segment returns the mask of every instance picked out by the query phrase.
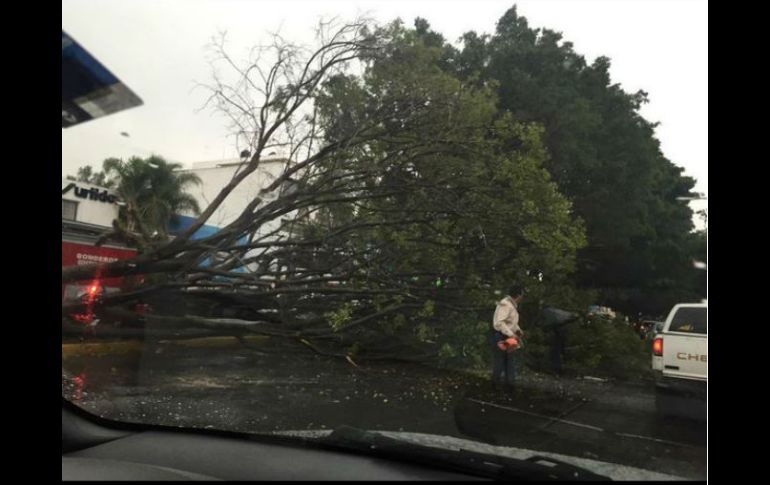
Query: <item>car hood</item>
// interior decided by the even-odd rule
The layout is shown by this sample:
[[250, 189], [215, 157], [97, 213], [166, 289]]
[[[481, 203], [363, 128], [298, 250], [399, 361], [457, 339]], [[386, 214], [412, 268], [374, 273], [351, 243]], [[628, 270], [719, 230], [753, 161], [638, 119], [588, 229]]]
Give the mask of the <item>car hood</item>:
[[[655, 481], [688, 480], [687, 478], [660, 473], [644, 469], [590, 459], [536, 450], [503, 446], [497, 446], [484, 443], [455, 437], [429, 434], [397, 431], [377, 431], [371, 430], [384, 436], [420, 445], [446, 449], [462, 449], [470, 451], [519, 459], [525, 459], [535, 456], [541, 456], [556, 459], [608, 477], [614, 480], [651, 480]], [[311, 439], [323, 438], [331, 434], [332, 430], [298, 430], [294, 431], [277, 431], [272, 434], [277, 435]]]

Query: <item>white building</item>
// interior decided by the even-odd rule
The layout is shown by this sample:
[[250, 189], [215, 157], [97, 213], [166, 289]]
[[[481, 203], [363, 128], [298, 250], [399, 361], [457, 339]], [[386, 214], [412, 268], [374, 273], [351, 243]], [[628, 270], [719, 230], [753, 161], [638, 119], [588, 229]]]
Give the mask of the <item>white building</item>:
[[[236, 187], [229, 195], [205, 224], [220, 228], [226, 226], [238, 217], [246, 206], [259, 195], [259, 191], [275, 181], [284, 171], [287, 161], [283, 159], [267, 159], [260, 162], [259, 167]], [[192, 163], [192, 168], [179, 170], [182, 172], [193, 173], [200, 177], [202, 184], [198, 186], [189, 186], [187, 190], [198, 202], [201, 209], [205, 209], [220, 192], [245, 166], [244, 162], [240, 160], [224, 160]], [[274, 192], [267, 197], [266, 202], [272, 199], [278, 194]], [[189, 217], [193, 214], [182, 214]]]
[[[210, 235], [229, 224], [239, 217], [248, 204], [258, 197], [261, 190], [274, 182], [286, 169], [287, 159], [262, 159], [258, 168], [238, 185], [225, 199], [194, 237], [198, 238]], [[195, 198], [202, 211], [208, 206], [220, 192], [245, 166], [244, 161], [232, 160], [201, 162], [193, 163], [191, 169], [183, 169], [179, 172], [194, 173], [201, 179], [201, 185], [196, 186], [192, 185], [187, 187], [187, 192]], [[188, 227], [197, 219], [192, 213], [183, 213], [178, 216], [173, 232], [178, 232]], [[277, 228], [281, 220], [271, 221], [259, 230], [258, 235], [267, 233]], [[263, 204], [270, 202], [279, 195], [277, 190], [263, 196]]]
[[[135, 250], [112, 241], [99, 247], [93, 246], [98, 238], [112, 228], [112, 223], [118, 216], [121, 203], [116, 193], [109, 189], [84, 182], [62, 179], [62, 266], [113, 261], [130, 257], [136, 254]], [[268, 159], [261, 162], [259, 168], [237, 186], [192, 238], [199, 239], [212, 235], [236, 219], [248, 205], [259, 195], [259, 191], [274, 182], [286, 169], [286, 159]], [[188, 186], [187, 190], [197, 201], [203, 211], [244, 165], [239, 159], [222, 161], [194, 163], [191, 168], [180, 171], [198, 174], [202, 183], [197, 186]], [[193, 213], [178, 215], [171, 224], [170, 234], [177, 234], [189, 227], [197, 218]], [[256, 235], [266, 234], [278, 228], [281, 223], [280, 219], [265, 224]], [[85, 283], [63, 288], [63, 295], [71, 297], [83, 289]], [[279, 195], [277, 190], [263, 197], [263, 204], [268, 203]], [[119, 280], [110, 280], [111, 286], [118, 286]]]
[[118, 216], [119, 204], [117, 195], [108, 189], [92, 184], [66, 179], [62, 179], [62, 222], [76, 222], [81, 225], [92, 226], [96, 228], [108, 228], [112, 226], [112, 221]]
[[[94, 244], [100, 236], [111, 229], [113, 220], [118, 216], [119, 202], [116, 194], [108, 189], [87, 183], [62, 179], [62, 267], [100, 263], [107, 263], [132, 257], [136, 254], [136, 250], [112, 241], [97, 248]], [[81, 281], [62, 285], [62, 298], [74, 298], [83, 293], [94, 281]], [[104, 278], [99, 282], [108, 291], [117, 290], [122, 284], [121, 278]]]
[[[283, 158], [263, 159], [258, 168], [241, 182], [224, 200], [202, 227], [191, 238], [200, 239], [212, 235], [238, 218], [246, 207], [259, 196], [260, 191], [276, 181], [284, 172], [287, 167], [287, 160]], [[183, 172], [196, 174], [201, 180], [201, 184], [197, 186], [192, 185], [187, 187], [187, 192], [195, 198], [201, 209], [205, 210], [227, 184], [245, 168], [245, 161], [231, 160], [201, 162], [193, 163], [191, 168], [179, 170]], [[193, 213], [181, 213], [172, 223], [171, 234], [178, 234], [190, 226], [197, 218]], [[289, 213], [280, 218], [269, 221], [259, 228], [256, 235], [261, 236], [269, 234], [279, 228], [282, 220], [292, 217], [294, 213]], [[276, 199], [280, 191], [288, 186], [285, 183], [283, 187], [262, 196], [262, 201], [259, 207]], [[264, 240], [274, 239], [278, 235], [271, 235]], [[239, 271], [248, 271], [249, 267], [239, 269]], [[246, 243], [246, 237], [241, 238], [242, 243]]]

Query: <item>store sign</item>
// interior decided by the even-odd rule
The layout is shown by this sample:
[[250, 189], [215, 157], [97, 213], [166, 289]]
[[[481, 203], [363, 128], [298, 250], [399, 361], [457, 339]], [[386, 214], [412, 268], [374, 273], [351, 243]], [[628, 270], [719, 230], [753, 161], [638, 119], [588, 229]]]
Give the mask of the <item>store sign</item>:
[[74, 195], [79, 198], [93, 200], [112, 204], [117, 203], [118, 199], [116, 195], [109, 194], [107, 190], [100, 190], [97, 188], [86, 188], [78, 187], [73, 181], [62, 190], [62, 195], [74, 190]]
[[[66, 267], [96, 264], [108, 264], [116, 261], [130, 259], [137, 255], [136, 250], [128, 248], [98, 247], [87, 244], [78, 243], [66, 241], [62, 241], [62, 268]], [[79, 282], [69, 282], [62, 285], [62, 298], [74, 298], [82, 291], [84, 287], [93, 284], [94, 278]], [[119, 289], [123, 287], [126, 281], [126, 277], [112, 277], [108, 278], [99, 278], [99, 283], [107, 289]], [[142, 282], [142, 275], [134, 275], [135, 282]]]

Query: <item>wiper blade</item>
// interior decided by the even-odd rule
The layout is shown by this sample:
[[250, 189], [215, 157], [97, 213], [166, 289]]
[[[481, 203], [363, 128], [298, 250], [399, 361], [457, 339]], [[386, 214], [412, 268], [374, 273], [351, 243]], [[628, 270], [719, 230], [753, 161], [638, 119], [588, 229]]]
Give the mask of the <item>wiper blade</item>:
[[383, 435], [347, 426], [343, 426], [334, 430], [330, 435], [320, 439], [320, 443], [333, 448], [375, 455], [381, 457], [424, 464], [434, 467], [441, 467], [460, 472], [488, 478], [504, 480], [611, 480], [607, 477], [565, 462], [542, 456], [535, 456], [525, 459], [519, 459], [465, 450], [446, 449], [412, 443]]

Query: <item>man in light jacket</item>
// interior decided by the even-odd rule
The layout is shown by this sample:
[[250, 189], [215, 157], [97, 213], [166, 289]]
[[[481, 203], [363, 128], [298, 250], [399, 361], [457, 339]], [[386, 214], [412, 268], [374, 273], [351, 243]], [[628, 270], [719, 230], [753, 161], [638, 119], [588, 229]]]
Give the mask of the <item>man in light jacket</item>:
[[514, 286], [508, 291], [508, 295], [497, 303], [496, 309], [493, 318], [493, 328], [491, 336], [493, 353], [493, 368], [492, 377], [493, 385], [496, 389], [501, 383], [502, 374], [506, 375], [502, 386], [508, 391], [512, 391], [515, 385], [515, 370], [514, 353], [502, 350], [498, 346], [498, 341], [513, 337], [519, 339], [523, 336], [523, 332], [519, 325], [519, 317], [518, 306], [523, 298], [524, 292], [520, 286]]

